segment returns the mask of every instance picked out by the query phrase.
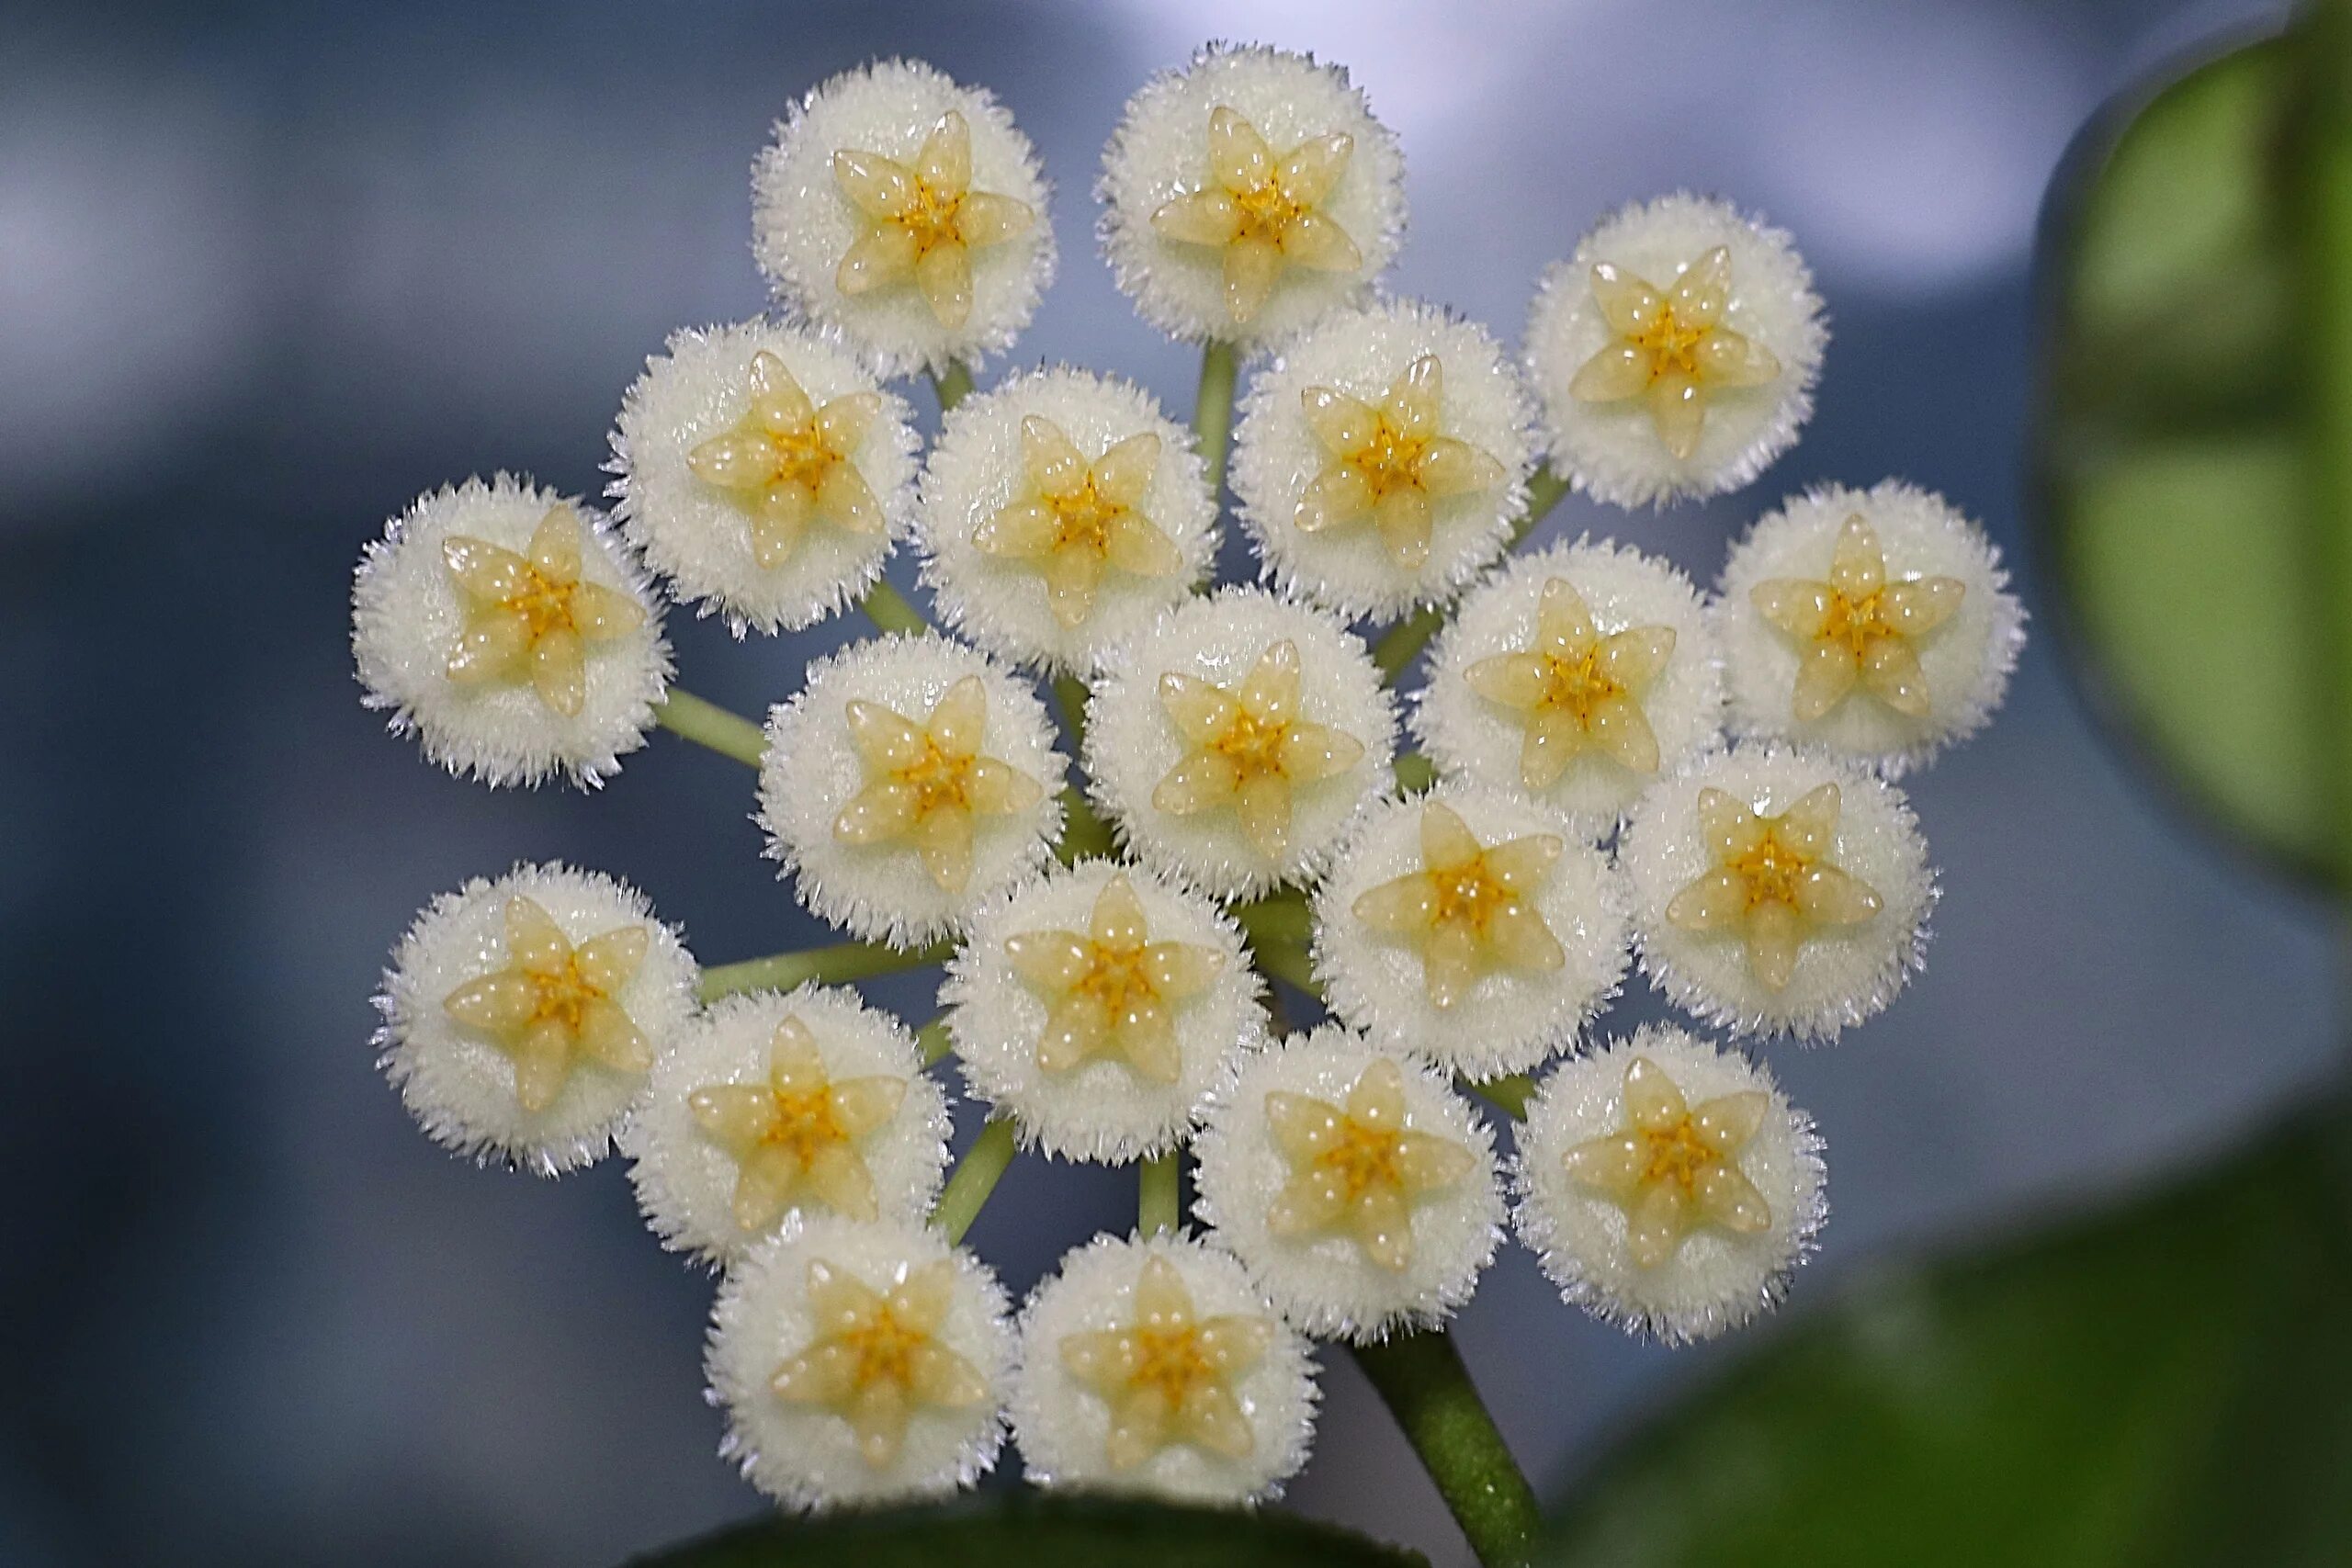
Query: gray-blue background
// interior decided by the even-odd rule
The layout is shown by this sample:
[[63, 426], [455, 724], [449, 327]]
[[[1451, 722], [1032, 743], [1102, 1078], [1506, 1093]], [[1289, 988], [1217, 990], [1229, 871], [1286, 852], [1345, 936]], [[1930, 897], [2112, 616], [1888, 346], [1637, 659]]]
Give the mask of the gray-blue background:
[[[1413, 233], [1394, 282], [1517, 333], [1533, 274], [1611, 205], [1682, 184], [1730, 195], [1792, 229], [1818, 271], [1837, 330], [1812, 430], [1747, 497], [1634, 517], [1570, 502], [1549, 529], [1611, 531], [1712, 577], [1727, 531], [1802, 482], [1906, 475], [1984, 517], [2042, 607], [2019, 516], [2036, 207], [2054, 160], [2101, 99], [2176, 50], [2268, 8], [2152, 0], [1911, 4], [1596, 0], [1554, 7], [1372, 3], [678, 5], [94, 6], [0, 12], [0, 1563], [597, 1563], [757, 1508], [722, 1463], [697, 1375], [707, 1288], [643, 1234], [616, 1165], [553, 1185], [447, 1159], [413, 1131], [370, 1065], [368, 993], [388, 944], [431, 894], [521, 858], [570, 857], [636, 879], [712, 962], [817, 937], [758, 855], [742, 770], [659, 736], [601, 795], [494, 794], [439, 774], [359, 709], [345, 651], [347, 574], [361, 541], [421, 488], [503, 466], [592, 491], [618, 392], [669, 329], [755, 312], [745, 173], [775, 115], [815, 80], [878, 53], [915, 52], [1004, 96], [1055, 175], [1065, 274], [1017, 356], [1119, 368], [1188, 407], [1193, 360], [1132, 320], [1091, 252], [1090, 183], [1121, 101], [1145, 75], [1219, 34], [1313, 49], [1350, 64], [1408, 149]], [[1917, 781], [1915, 798], [1948, 880], [1928, 974], [1889, 1015], [1831, 1049], [1769, 1055], [1829, 1137], [1836, 1221], [1794, 1303], [1902, 1248], [2075, 1203], [2221, 1140], [2315, 1075], [2326, 1054], [2327, 946], [2319, 913], [2183, 834], [2093, 735], [2041, 641], [1996, 730]], [[1643, 1348], [1564, 1307], [1514, 1248], [1460, 1322], [1465, 1350], [1531, 1472], [1554, 1482], [1724, 1354]], [[1343, 1359], [1296, 1505], [1461, 1557], [1435, 1496]], [[1127, 1223], [1131, 1181], [1023, 1161], [972, 1236], [1018, 1289], [1098, 1225]], [[791, 689], [820, 637], [744, 644], [673, 616], [684, 683], [748, 712]], [[920, 1021], [921, 985], [876, 987]]]

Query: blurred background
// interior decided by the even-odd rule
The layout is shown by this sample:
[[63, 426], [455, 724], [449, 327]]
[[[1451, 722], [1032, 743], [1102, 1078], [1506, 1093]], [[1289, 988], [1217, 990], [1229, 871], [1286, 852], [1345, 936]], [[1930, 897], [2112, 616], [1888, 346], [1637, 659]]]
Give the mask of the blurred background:
[[[1727, 195], [1791, 228], [1817, 270], [1837, 333], [1806, 439], [1745, 496], [1649, 516], [1567, 502], [1544, 533], [1611, 532], [1712, 579], [1726, 536], [1783, 493], [1816, 479], [1913, 479], [1985, 520], [2038, 613], [2047, 601], [2021, 516], [2038, 205], [2061, 152], [2102, 100], [2198, 41], [2276, 21], [2279, 6], [2244, 0], [1385, 3], [633, 5], [126, 6], [20, 0], [0, 12], [0, 1564], [599, 1564], [761, 1508], [720, 1461], [697, 1370], [709, 1289], [643, 1232], [617, 1163], [554, 1184], [449, 1159], [416, 1134], [372, 1066], [370, 994], [388, 947], [432, 894], [522, 858], [568, 857], [637, 881], [711, 963], [822, 940], [759, 857], [746, 772], [660, 733], [600, 795], [492, 793], [437, 773], [360, 708], [347, 658], [347, 577], [362, 542], [421, 489], [502, 467], [594, 493], [619, 392], [671, 329], [753, 314], [765, 298], [748, 254], [747, 168], [775, 115], [817, 80], [878, 54], [915, 53], [1004, 97], [1053, 174], [1064, 274], [1014, 363], [1069, 359], [1129, 374], [1188, 410], [1195, 360], [1133, 320], [1092, 253], [1090, 184], [1123, 98], [1206, 38], [1239, 35], [1344, 62], [1407, 146], [1413, 231], [1394, 283], [1518, 333], [1534, 274], [1613, 204], [1683, 186]], [[1928, 973], [1891, 1012], [1833, 1049], [1766, 1053], [1830, 1141], [1835, 1223], [1792, 1306], [1886, 1258], [2074, 1209], [2216, 1146], [2320, 1075], [2329, 1046], [2324, 911], [2254, 876], [2167, 815], [2093, 730], [2046, 637], [2031, 647], [2002, 721], [1915, 783], [1914, 798], [1948, 880]], [[1747, 1341], [1666, 1353], [1583, 1318], [1510, 1248], [1458, 1326], [1466, 1355], [1532, 1475], [1555, 1485]], [[1345, 1358], [1332, 1359], [1320, 1441], [1295, 1506], [1466, 1562], [1435, 1494]], [[1019, 1291], [1096, 1227], [1131, 1223], [1133, 1179], [1022, 1160], [971, 1238]], [[737, 645], [711, 624], [672, 618], [684, 685], [748, 713], [787, 693], [834, 633]], [[871, 987], [921, 1022], [929, 979]], [[1612, 1025], [1657, 1015], [1638, 981]]]

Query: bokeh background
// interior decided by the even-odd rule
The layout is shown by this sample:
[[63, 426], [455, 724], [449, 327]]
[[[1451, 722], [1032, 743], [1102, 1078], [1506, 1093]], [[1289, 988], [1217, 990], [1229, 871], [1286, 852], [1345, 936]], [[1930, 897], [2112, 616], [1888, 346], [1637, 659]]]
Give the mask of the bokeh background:
[[[420, 489], [503, 466], [592, 492], [620, 390], [670, 329], [756, 312], [745, 175], [773, 118], [815, 81], [880, 53], [913, 52], [1003, 96], [1054, 174], [1064, 275], [1016, 357], [1119, 368], [1187, 409], [1194, 358], [1134, 321], [1091, 251], [1090, 184], [1122, 100], [1147, 75], [1217, 35], [1311, 49], [1349, 64], [1407, 146], [1414, 231], [1394, 282], [1517, 333], [1535, 272], [1614, 203], [1683, 185], [1732, 196], [1795, 231], [1836, 324], [1818, 413], [1803, 445], [1744, 497], [1634, 517], [1570, 501], [1545, 533], [1613, 532], [1712, 578], [1728, 533], [1801, 484], [1905, 475], [1981, 515], [2045, 609], [2022, 508], [2037, 212], [2053, 165], [2098, 105], [2186, 47], [2278, 17], [2250, 0], [1592, 1], [1550, 6], [1357, 0], [782, 5], [115, 5], [19, 2], [0, 11], [0, 1564], [599, 1564], [760, 1508], [720, 1461], [697, 1370], [709, 1286], [651, 1243], [616, 1163], [554, 1184], [449, 1159], [416, 1134], [372, 1066], [368, 997], [388, 945], [432, 894], [522, 858], [570, 857], [638, 881], [713, 963], [821, 939], [760, 858], [743, 770], [661, 735], [600, 795], [492, 793], [438, 773], [359, 707], [347, 657], [347, 576], [362, 541]], [[2318, 1076], [2328, 1050], [2322, 913], [2196, 839], [2115, 759], [2042, 637], [1996, 728], [1917, 781], [1915, 800], [1948, 880], [1928, 973], [1892, 1012], [1831, 1049], [1767, 1054], [1830, 1139], [1835, 1222], [1792, 1308], [1889, 1256], [2077, 1207], [2218, 1145]], [[1582, 1318], [1510, 1248], [1459, 1323], [1464, 1348], [1530, 1472], [1554, 1485], [1744, 1345], [1666, 1353]], [[1466, 1561], [1434, 1494], [1345, 1358], [1332, 1359], [1320, 1442], [1294, 1505]], [[1096, 1227], [1130, 1223], [1132, 1179], [1023, 1159], [972, 1235], [1017, 1290]], [[671, 622], [684, 685], [748, 713], [789, 692], [831, 635], [746, 643], [683, 615]], [[872, 987], [920, 1022], [927, 980]], [[1638, 981], [1617, 1022], [1657, 1015]]]

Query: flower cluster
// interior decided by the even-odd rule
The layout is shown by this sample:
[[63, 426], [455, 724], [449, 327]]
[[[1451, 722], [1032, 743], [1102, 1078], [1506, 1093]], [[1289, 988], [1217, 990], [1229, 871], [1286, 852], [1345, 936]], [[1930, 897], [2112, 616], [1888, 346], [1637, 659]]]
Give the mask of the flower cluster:
[[[424, 495], [365, 550], [354, 592], [354, 655], [368, 697], [438, 761], [492, 784], [600, 781], [659, 723], [757, 765], [758, 822], [799, 900], [854, 941], [705, 972], [634, 889], [563, 865], [525, 866], [435, 900], [399, 945], [379, 998], [383, 1067], [435, 1140], [553, 1175], [619, 1148], [661, 1240], [722, 1272], [706, 1362], [732, 1455], [753, 1483], [794, 1509], [936, 1495], [973, 1483], [1012, 1436], [1034, 1483], [1247, 1504], [1274, 1495], [1306, 1460], [1317, 1406], [1312, 1340], [1366, 1344], [1444, 1325], [1513, 1231], [1577, 1305], [1668, 1342], [1720, 1333], [1779, 1301], [1825, 1219], [1823, 1140], [1753, 1053], [1766, 1040], [1827, 1041], [1887, 1007], [1919, 964], [1938, 878], [1897, 778], [1981, 728], [2002, 698], [2023, 618], [1984, 532], [1943, 500], [1896, 481], [1796, 495], [1732, 544], [1714, 592], [1641, 549], [1595, 538], [1518, 548], [1564, 491], [1632, 507], [1738, 488], [1797, 439], [1827, 341], [1821, 302], [1789, 236], [1726, 203], [1679, 193], [1609, 214], [1541, 282], [1517, 358], [1485, 326], [1379, 288], [1405, 227], [1402, 155], [1345, 73], [1295, 53], [1215, 46], [1136, 93], [1103, 154], [1101, 248], [1145, 321], [1204, 346], [1202, 412], [1190, 427], [1119, 378], [1054, 366], [970, 391], [970, 369], [1013, 343], [1049, 285], [1057, 257], [1034, 150], [996, 99], [914, 62], [879, 63], [819, 85], [779, 123], [753, 180], [754, 251], [776, 289], [776, 317], [676, 333], [624, 397], [611, 439], [614, 518], [506, 475]], [[1018, 1147], [1140, 1168], [1137, 1230], [1081, 1242], [1018, 1309], [961, 1235]], [[767, 636], [858, 606], [885, 630], [819, 660], [758, 728], [672, 689], [663, 600]], [[844, 981], [939, 963], [941, 1015], [919, 1031], [864, 1003]], [[1216, 587], [1233, 378], [1245, 361], [1231, 494], [1264, 585]], [[1632, 969], [1701, 1025], [1608, 1036], [1600, 1020]], [[951, 1178], [946, 1057], [991, 1121]], [[944, 420], [926, 454], [892, 377], [930, 373]], [[899, 544], [913, 544], [938, 630], [881, 578]]]

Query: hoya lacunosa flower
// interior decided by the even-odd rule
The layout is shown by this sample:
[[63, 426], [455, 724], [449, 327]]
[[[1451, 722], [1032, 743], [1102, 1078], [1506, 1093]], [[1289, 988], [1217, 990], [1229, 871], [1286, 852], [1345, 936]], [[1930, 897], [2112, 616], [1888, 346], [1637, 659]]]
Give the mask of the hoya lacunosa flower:
[[1368, 1343], [1404, 1329], [1438, 1324], [1468, 1299], [1495, 1248], [1502, 1212], [1490, 1133], [1464, 1099], [1436, 1073], [1374, 1048], [1347, 1029], [1327, 1026], [1250, 1055], [1197, 1141], [1199, 1213], [1292, 1323], [1309, 1334]]
[[417, 731], [428, 759], [495, 785], [536, 784], [559, 773], [587, 787], [617, 771], [620, 757], [640, 746], [671, 675], [669, 649], [661, 636], [659, 604], [638, 564], [595, 511], [503, 473], [423, 495], [367, 547], [355, 578], [353, 649], [368, 705], [390, 712], [393, 728]]
[[811, 90], [781, 124], [753, 169], [754, 254], [784, 304], [802, 318], [837, 331], [888, 376], [975, 362], [1006, 348], [1032, 318], [1057, 259], [1046, 209], [1049, 192], [1029, 141], [990, 93], [960, 85], [923, 62], [893, 59], [837, 75]]
[[1889, 479], [1866, 491], [1827, 485], [1793, 498], [1760, 520], [1729, 555], [1718, 615], [1728, 654], [1734, 719], [1746, 734], [1827, 747], [1896, 772], [1980, 729], [1999, 705], [2023, 640], [2024, 611], [2007, 587], [1998, 551], [1977, 525], [1934, 493]]
[[1744, 486], [1793, 443], [1809, 413], [1827, 334], [1809, 272], [1786, 233], [1744, 215], [1728, 203], [1681, 193], [1623, 208], [1593, 228], [1568, 259], [1547, 269], [1540, 281], [1524, 343], [1529, 372], [1542, 400], [1554, 463], [1589, 494], [1626, 507], [1717, 493]]
[[946, 1163], [949, 1124], [944, 1092], [923, 1070], [913, 1039], [902, 1024], [845, 989], [804, 986], [788, 994], [761, 991], [722, 998], [686, 1028], [651, 1071], [644, 1103], [622, 1137], [640, 1206], [652, 1228], [672, 1247], [722, 1263], [741, 1256], [799, 1211], [918, 1223], [927, 1214]]
[[1808, 1115], [1791, 1105], [1763, 1066], [1671, 1026], [1661, 1025], [1561, 1063], [1527, 1106], [1515, 1160], [1516, 1228], [1566, 1298], [1608, 1321], [1674, 1343], [1706, 1337], [1739, 1325], [1778, 1303], [1792, 1269], [1809, 1255], [1826, 1213], [1822, 1143]]
[[1375, 1043], [1475, 1078], [1524, 1070], [1570, 1044], [1617, 988], [1626, 964], [1627, 924], [1615, 874], [1600, 851], [1566, 834], [1557, 818], [1505, 793], [1447, 784], [1430, 793], [1376, 808], [1316, 896], [1315, 967], [1333, 1012], [1365, 1031]]
[[1405, 217], [1402, 160], [1394, 139], [1342, 71], [1295, 52], [1218, 44], [1204, 49], [1185, 66], [1155, 77], [1131, 98], [1102, 158], [1101, 243], [1117, 281], [1147, 321], [1178, 338], [1220, 340], [1252, 345], [1279, 341], [1354, 299], [1390, 264], [1401, 241]]
[[796, 1213], [779, 1234], [734, 1266], [721, 1284], [705, 1358], [711, 1395], [728, 1417], [721, 1453], [737, 1461], [750, 1483], [790, 1508], [805, 1509], [938, 1497], [970, 1484], [992, 1464], [1002, 1439], [1001, 1404], [1012, 1349], [1007, 1301], [992, 1272], [967, 1250], [954, 1248], [926, 1224]]
[[1524, 481], [1535, 454], [1532, 408], [1513, 367], [1487, 329], [1418, 300], [1395, 300], [1329, 315], [1253, 380], [1237, 431], [1231, 479], [1243, 522], [1276, 584], [1354, 616], [1393, 619], [1419, 604], [1446, 598], [1501, 553], [1525, 499]]
[[1581, 835], [1605, 836], [1642, 791], [1720, 739], [1722, 680], [1713, 629], [1702, 599], [1684, 574], [1668, 563], [1611, 542], [1579, 540], [1517, 558], [1467, 596], [1434, 647], [1428, 682], [1412, 715], [1412, 728], [1443, 775], [1521, 795], [1562, 814]]
[[630, 541], [682, 597], [724, 617], [735, 632], [796, 630], [838, 610], [876, 581], [912, 508], [916, 439], [905, 400], [883, 390], [854, 355], [804, 328], [758, 321], [677, 333], [628, 391], [612, 439], [615, 509]]
[[695, 1013], [699, 970], [674, 931], [657, 920], [642, 893], [603, 874], [548, 864], [520, 866], [494, 881], [476, 879], [433, 900], [400, 942], [376, 1001], [384, 1022], [375, 1037], [384, 1069], [428, 1136], [460, 1153], [500, 1157], [550, 1176], [600, 1158], [646, 1089], [649, 1072], [680, 1039]]
[[863, 937], [904, 946], [920, 944], [960, 928], [967, 911], [1046, 863], [1061, 824], [1060, 789], [1065, 767], [1052, 721], [1032, 689], [977, 650], [929, 634], [864, 640], [810, 666], [802, 692], [771, 712], [761, 776], [759, 818], [769, 836], [769, 852], [788, 868], [811, 910]]
[[1658, 988], [1694, 1015], [1740, 1033], [1790, 1033], [1807, 1040], [1826, 1040], [1883, 1010], [1918, 965], [1936, 887], [1924, 840], [1901, 790], [1833, 758], [1772, 748], [1741, 747], [1702, 761], [1645, 794], [1626, 825], [1618, 855], [1631, 891], [1636, 942], [1643, 966]]
[[1231, 1256], [1191, 1239], [1161, 1235], [1135, 1240], [1102, 1235], [1066, 1255], [1056, 1274], [1040, 1284], [1020, 1316], [1019, 1365], [1009, 1403], [1027, 1478], [1044, 1486], [1133, 1493], [1209, 1503], [1253, 1502], [1275, 1496], [1306, 1459], [1317, 1399], [1314, 1369], [1306, 1337], [1284, 1323]]
[[1059, 673], [1085, 673], [1097, 651], [1159, 611], [1182, 601], [1212, 567], [1218, 536], [1216, 505], [1190, 432], [1168, 418], [1155, 399], [1124, 379], [1066, 367], [1018, 377], [951, 410], [924, 471], [917, 535], [936, 606], [950, 626], [1004, 658]]
[[972, 1091], [1012, 1117], [1024, 1141], [1068, 1158], [1122, 1161], [1174, 1148], [1231, 1078], [1236, 1055], [1263, 1039], [1261, 987], [1231, 919], [1207, 899], [1170, 884], [1143, 867], [1095, 860], [1029, 882], [976, 916], [941, 990], [958, 1061]]
[[1084, 762], [1096, 798], [1131, 849], [1146, 863], [1215, 897], [1245, 896], [1318, 873], [1344, 839], [1359, 812], [1387, 791], [1396, 728], [1395, 707], [1362, 640], [1324, 613], [1258, 590], [1236, 589], [1189, 601], [1105, 654], [1087, 714]]

